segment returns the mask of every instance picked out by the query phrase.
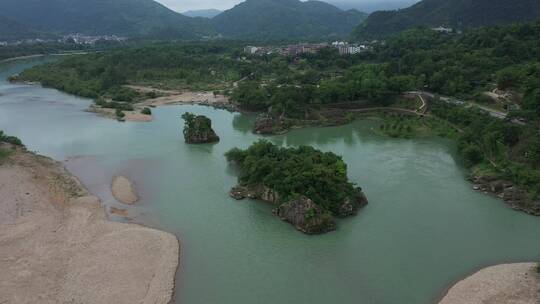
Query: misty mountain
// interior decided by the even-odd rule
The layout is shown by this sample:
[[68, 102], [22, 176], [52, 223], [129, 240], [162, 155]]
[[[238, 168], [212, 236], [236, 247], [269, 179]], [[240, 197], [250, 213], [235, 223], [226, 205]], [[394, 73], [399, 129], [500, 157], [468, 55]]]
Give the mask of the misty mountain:
[[358, 27], [353, 34], [357, 39], [364, 39], [382, 37], [417, 26], [438, 26], [442, 25], [458, 29], [503, 24], [533, 20], [540, 17], [540, 1], [536, 0], [455, 0], [451, 1], [445, 0], [424, 0], [408, 8], [394, 11], [378, 11], [370, 15], [365, 22]]
[[168, 38], [194, 38], [212, 31], [206, 19], [200, 18], [192, 18], [179, 14], [152, 0], [15, 0], [1, 0], [0, 5], [0, 12], [17, 22], [40, 31], [46, 31], [60, 34], [71, 33], [81, 33], [95, 35], [113, 34], [130, 37], [135, 36], [150, 36]]
[[189, 17], [198, 17], [209, 18], [209, 19], [213, 18], [221, 13], [222, 13], [222, 11], [215, 9], [204, 9], [202, 10], [192, 10], [184, 12], [182, 14]]
[[226, 11], [212, 19], [212, 23], [217, 31], [225, 37], [242, 38], [299, 38], [347, 35], [356, 26], [366, 18], [367, 14], [354, 10], [345, 11], [327, 3], [319, 1], [312, 1], [302, 2], [298, 0], [248, 0]]
[[50, 38], [55, 38], [55, 36], [53, 35], [37, 31], [31, 28], [16, 21], [10, 19], [0, 14], [0, 41], [13, 41], [26, 39], [37, 38], [49, 39]]
[[355, 9], [362, 12], [371, 13], [375, 11], [384, 10], [393, 10], [405, 8], [410, 6], [420, 1], [418, 0], [334, 0], [328, 2], [344, 10]]

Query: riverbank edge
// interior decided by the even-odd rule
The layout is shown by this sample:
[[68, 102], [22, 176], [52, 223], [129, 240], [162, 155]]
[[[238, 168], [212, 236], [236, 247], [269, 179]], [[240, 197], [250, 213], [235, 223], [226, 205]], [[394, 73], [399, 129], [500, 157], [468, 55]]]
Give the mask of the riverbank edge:
[[40, 58], [50, 56], [61, 56], [78, 55], [82, 55], [96, 52], [102, 52], [100, 51], [89, 52], [87, 51], [79, 51], [69, 52], [70, 51], [63, 53], [55, 53], [45, 54], [39, 53], [41, 54], [35, 54], [20, 56], [13, 57], [7, 58], [0, 60], [0, 64], [3, 63], [11, 62], [19, 60], [31, 59], [36, 58]]
[[[89, 208], [93, 213], [90, 218], [102, 221], [106, 224], [111, 223], [130, 230], [133, 236], [139, 237], [145, 233], [152, 233], [159, 237], [160, 241], [169, 245], [164, 250], [168, 252], [161, 257], [159, 264], [161, 273], [157, 279], [154, 274], [147, 287], [145, 298], [140, 300], [145, 303], [149, 301], [156, 304], [168, 304], [172, 302], [175, 296], [176, 276], [180, 263], [180, 242], [174, 234], [136, 223], [121, 223], [110, 220], [107, 215], [106, 208], [98, 198], [93, 196], [76, 176], [67, 170], [64, 164], [49, 157], [29, 151], [24, 147], [19, 147], [0, 142], [0, 148], [10, 151], [7, 160], [0, 164], [0, 170], [7, 168], [16, 168], [23, 171], [33, 168], [41, 168], [45, 170], [45, 179], [54, 180], [57, 184], [48, 190], [50, 197], [63, 197], [59, 202], [49, 201], [50, 207], [61, 210], [68, 217], [77, 217], [77, 212], [71, 214], [70, 209], [80, 207]], [[38, 183], [43, 180], [38, 179], [33, 181], [34, 187], [39, 188]], [[38, 211], [34, 211], [34, 216], [39, 216], [41, 210], [37, 207]], [[16, 222], [7, 225], [15, 227], [20, 223]], [[25, 221], [21, 221], [20, 225], [26, 225]], [[9, 246], [9, 243], [5, 243], [1, 246]], [[99, 260], [105, 265], [106, 260]], [[38, 175], [34, 175], [33, 179], [37, 179]]]
[[[536, 294], [536, 301], [540, 302], [540, 274], [537, 270], [540, 264], [535, 262], [519, 262], [517, 263], [503, 263], [480, 268], [466, 275], [446, 288], [442, 294], [436, 299], [436, 303], [441, 304], [481, 304], [486, 302], [471, 302], [471, 295], [481, 296], [485, 294], [487, 290], [478, 291], [478, 284], [481, 284], [483, 280], [481, 276], [486, 272], [492, 270], [498, 270], [502, 273], [515, 276], [519, 275], [517, 269], [512, 267], [522, 265], [527, 268], [532, 276], [536, 277], [536, 287], [532, 287], [531, 292]], [[507, 290], [498, 289], [499, 292], [503, 292], [503, 294], [509, 294], [511, 291], [509, 287]], [[462, 302], [457, 301], [455, 297], [466, 298], [466, 300]], [[500, 277], [495, 277], [495, 280], [502, 280], [506, 279]], [[499, 301], [495, 298], [495, 303], [504, 303], [504, 301]], [[525, 303], [533, 303], [531, 302], [522, 302]], [[462, 289], [458, 291], [459, 287]], [[517, 283], [522, 283], [521, 281]]]

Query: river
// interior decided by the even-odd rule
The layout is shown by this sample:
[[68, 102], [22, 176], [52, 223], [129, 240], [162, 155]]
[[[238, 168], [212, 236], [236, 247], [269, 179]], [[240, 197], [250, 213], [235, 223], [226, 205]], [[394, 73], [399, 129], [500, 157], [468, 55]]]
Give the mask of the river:
[[[5, 78], [29, 66], [49, 60], [45, 58], [1, 64], [0, 72], [0, 129], [21, 138], [29, 149], [65, 162], [67, 168], [108, 206], [122, 207], [111, 195], [109, 185], [114, 175], [122, 174], [132, 179], [141, 193], [141, 202], [129, 209], [132, 221], [175, 233], [181, 241], [181, 264], [177, 276], [175, 302], [185, 304], [231, 303], [237, 304], [270, 303], [355, 303], [435, 303], [454, 282], [482, 267], [503, 262], [535, 261], [540, 259], [540, 218], [511, 210], [500, 200], [474, 191], [465, 179], [466, 171], [456, 159], [454, 142], [438, 138], [406, 140], [385, 138], [374, 134], [375, 121], [358, 121], [342, 127], [303, 129], [265, 139], [283, 145], [308, 145], [342, 155], [348, 166], [350, 179], [364, 189], [370, 203], [358, 216], [338, 221], [338, 230], [321, 236], [306, 236], [272, 215], [270, 206], [260, 202], [231, 200], [227, 191], [237, 182], [235, 173], [222, 154], [234, 147], [246, 147], [262, 137], [250, 133], [253, 117], [200, 106], [166, 106], [153, 109], [155, 119], [152, 123], [119, 122], [84, 111], [91, 101], [41, 87], [6, 83]], [[180, 115], [186, 111], [208, 115], [221, 139], [218, 144], [192, 146], [184, 144], [181, 132], [182, 124]]]

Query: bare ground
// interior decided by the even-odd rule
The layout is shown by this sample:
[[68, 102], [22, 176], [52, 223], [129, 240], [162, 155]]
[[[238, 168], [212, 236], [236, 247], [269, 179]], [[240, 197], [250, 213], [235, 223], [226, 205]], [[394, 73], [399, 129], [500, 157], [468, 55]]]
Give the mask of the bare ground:
[[107, 220], [105, 212], [98, 199], [89, 195], [79, 182], [65, 171], [62, 165], [49, 159], [18, 150], [0, 168], [0, 304], [37, 303], [168, 303], [172, 296], [175, 272], [178, 266], [179, 245], [175, 235], [137, 225], [112, 222]]
[[517, 264], [504, 264], [485, 268], [468, 277], [454, 285], [448, 292], [446, 296], [438, 304], [536, 304], [540, 304], [540, 274], [537, 273], [535, 263], [519, 263]]

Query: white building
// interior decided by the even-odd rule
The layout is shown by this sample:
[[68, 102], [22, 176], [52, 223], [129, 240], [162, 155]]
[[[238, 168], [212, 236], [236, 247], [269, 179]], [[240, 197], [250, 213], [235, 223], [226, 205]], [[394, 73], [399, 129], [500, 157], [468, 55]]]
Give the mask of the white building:
[[447, 28], [442, 26], [438, 26], [440, 27], [432, 28], [433, 31], [444, 33], [452, 33], [453, 31], [453, 29], [451, 28]]
[[247, 46], [244, 48], [244, 52], [248, 54], [252, 54], [250, 55], [256, 54], [259, 49], [258, 47], [252, 46]]

